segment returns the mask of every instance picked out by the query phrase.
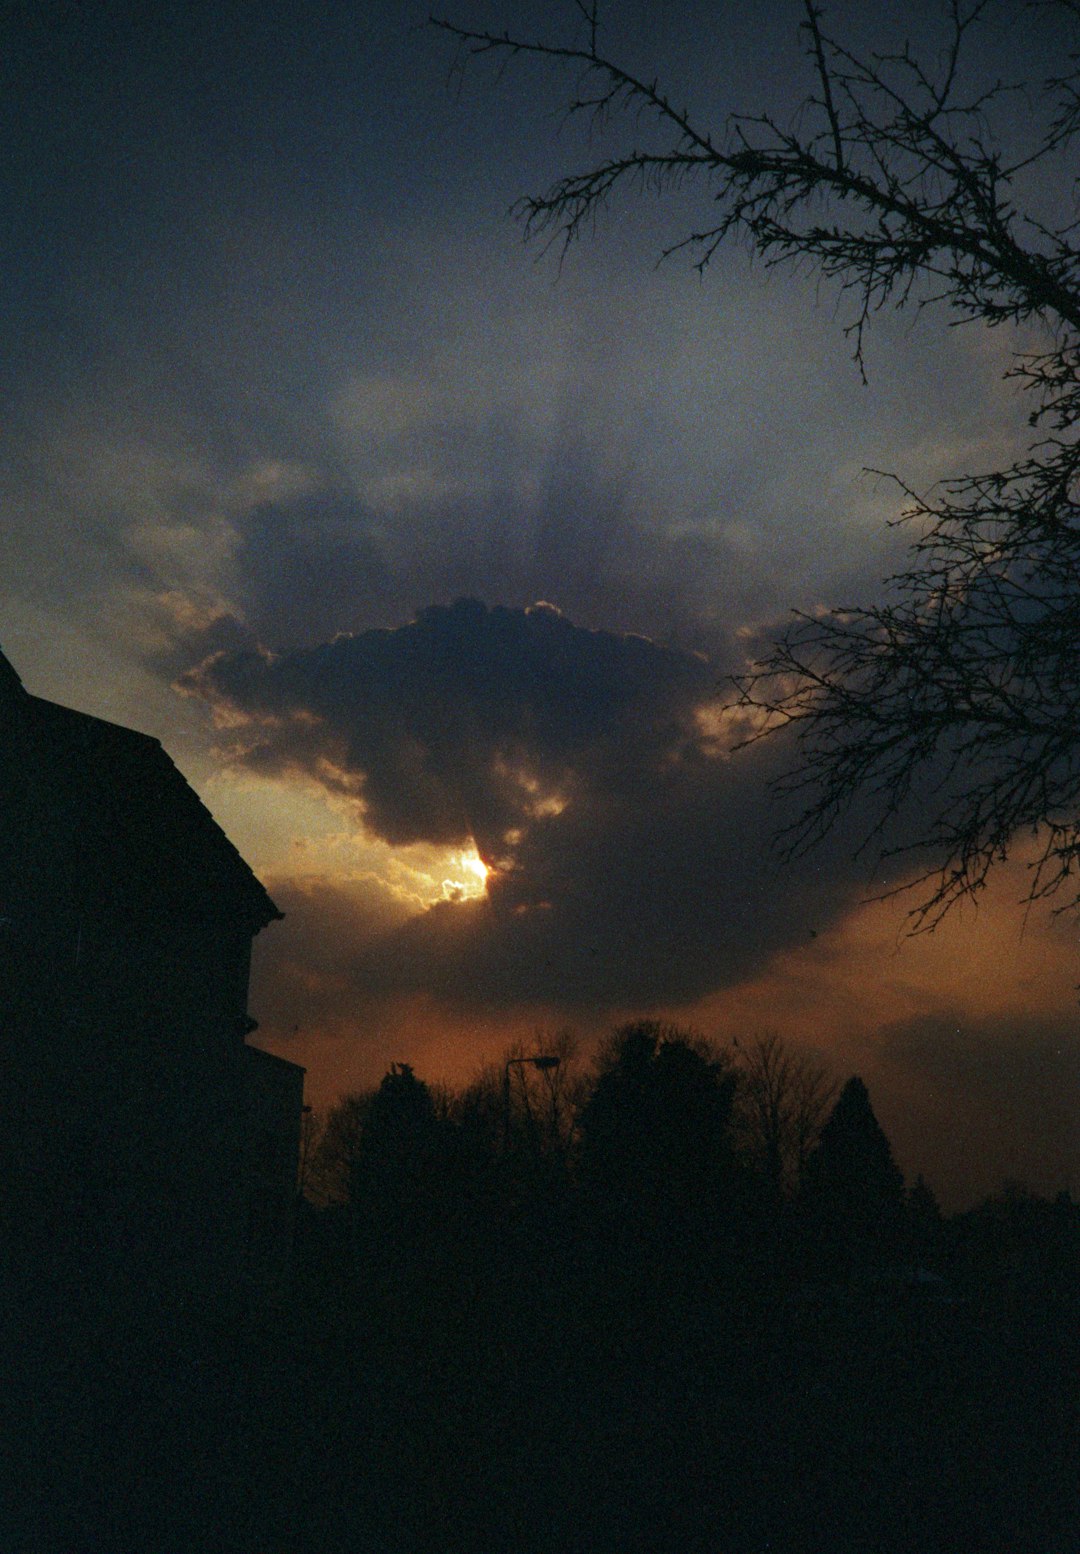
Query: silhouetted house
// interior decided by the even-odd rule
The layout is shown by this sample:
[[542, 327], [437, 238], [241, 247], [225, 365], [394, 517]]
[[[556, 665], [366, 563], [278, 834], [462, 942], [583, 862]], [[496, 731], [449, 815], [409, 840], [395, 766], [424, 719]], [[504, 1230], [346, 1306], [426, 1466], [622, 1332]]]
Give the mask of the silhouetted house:
[[[252, 937], [281, 913], [155, 739], [29, 695], [0, 653], [0, 1017], [2, 1021], [2, 1245], [0, 1269], [18, 1292], [40, 1287], [51, 1297], [114, 1310], [127, 1304], [227, 1315], [258, 1299], [268, 1256], [248, 1259], [252, 1162], [272, 1113], [282, 1179], [297, 1166], [303, 1071], [246, 1047], [249, 967]], [[287, 1252], [292, 1206], [280, 1195], [274, 1279]], [[272, 1239], [263, 1203], [262, 1247]]]

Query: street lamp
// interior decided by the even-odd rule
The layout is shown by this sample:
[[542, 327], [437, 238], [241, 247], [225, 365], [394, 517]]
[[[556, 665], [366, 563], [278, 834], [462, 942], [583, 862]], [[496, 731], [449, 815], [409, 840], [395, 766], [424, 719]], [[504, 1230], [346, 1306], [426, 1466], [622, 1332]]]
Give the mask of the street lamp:
[[540, 1054], [508, 1059], [504, 1065], [503, 1088], [503, 1132], [504, 1152], [509, 1149], [511, 1088], [510, 1071], [512, 1066], [530, 1065], [540, 1071], [550, 1071], [558, 1068], [560, 1064], [560, 1056], [553, 1054]]

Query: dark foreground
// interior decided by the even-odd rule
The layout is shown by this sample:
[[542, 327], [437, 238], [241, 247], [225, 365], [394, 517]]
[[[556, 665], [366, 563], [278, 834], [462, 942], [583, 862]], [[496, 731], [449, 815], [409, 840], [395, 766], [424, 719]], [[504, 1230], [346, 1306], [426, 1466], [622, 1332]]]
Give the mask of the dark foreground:
[[607, 1219], [557, 1181], [526, 1193], [503, 1172], [422, 1222], [402, 1203], [396, 1225], [361, 1225], [345, 1210], [303, 1215], [293, 1296], [273, 1317], [228, 1328], [192, 1321], [160, 1324], [138, 1306], [105, 1312], [67, 1292], [42, 1290], [9, 1363], [3, 1548], [11, 1554], [169, 1554], [192, 1550], [233, 1554], [574, 1554], [578, 1551], [707, 1554], [944, 1554], [948, 1551], [1068, 1554], [1080, 1548], [1080, 1214], [1069, 1201], [1002, 1204], [945, 1225], [932, 1256], [945, 1282], [857, 1260], [826, 1278], [820, 1249], [783, 1213], [744, 1203], [740, 1218], [703, 1226], [699, 1214]]

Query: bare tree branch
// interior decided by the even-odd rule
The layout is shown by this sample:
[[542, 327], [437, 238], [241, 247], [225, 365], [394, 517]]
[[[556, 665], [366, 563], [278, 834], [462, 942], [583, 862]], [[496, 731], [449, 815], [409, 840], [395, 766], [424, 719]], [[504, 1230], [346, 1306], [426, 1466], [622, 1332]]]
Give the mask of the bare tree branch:
[[841, 131], [833, 96], [831, 82], [820, 26], [820, 11], [811, 0], [803, 0], [807, 18], [806, 25], [811, 35], [813, 50], [823, 94], [823, 105], [827, 114], [832, 135], [835, 157], [835, 165], [838, 173], [844, 170], [844, 158]]
[[[969, 45], [988, 11], [988, 0], [944, 0], [948, 47], [934, 70], [910, 47], [862, 56], [827, 34], [816, 0], [802, 0], [818, 88], [787, 119], [729, 114], [710, 129], [656, 80], [627, 69], [600, 43], [597, 5], [576, 0], [586, 41], [552, 44], [435, 21], [469, 56], [542, 57], [578, 72], [567, 111], [608, 129], [630, 123], [636, 138], [519, 204], [527, 232], [571, 246], [623, 188], [658, 193], [700, 186], [709, 216], [665, 245], [663, 257], [686, 252], [703, 271], [726, 240], [743, 237], [769, 266], [808, 263], [854, 305], [846, 328], [862, 371], [866, 326], [880, 310], [944, 304], [955, 321], [1042, 330], [1045, 351], [1017, 357], [1010, 377], [1030, 402], [1031, 447], [1009, 467], [960, 476], [931, 501], [905, 491], [913, 539], [908, 566], [888, 583], [883, 603], [796, 616], [735, 683], [735, 709], [763, 739], [786, 729], [798, 747], [799, 763], [781, 785], [803, 801], [802, 815], [782, 840], [792, 852], [813, 845], [861, 798], [877, 806], [864, 844], [885, 849], [888, 824], [907, 810], [910, 839], [898, 855], [921, 874], [912, 927], [930, 929], [957, 900], [977, 893], [1020, 838], [1035, 837], [1031, 896], [1050, 896], [1077, 877], [1080, 859], [1080, 257], [1075, 208], [1065, 197], [1060, 221], [1024, 209], [1025, 172], [1058, 158], [1065, 196], [1075, 177], [1063, 160], [1080, 130], [1080, 0], [1035, 0], [1040, 21], [1059, 30], [1061, 67], [1047, 82], [970, 84]], [[1008, 111], [1027, 87], [1026, 148], [1010, 158]], [[923, 824], [910, 825], [914, 799]]]
[[777, 1195], [792, 1195], [800, 1186], [805, 1166], [839, 1091], [836, 1077], [822, 1064], [787, 1044], [776, 1031], [765, 1031], [733, 1044], [738, 1075], [737, 1112], [745, 1145]]

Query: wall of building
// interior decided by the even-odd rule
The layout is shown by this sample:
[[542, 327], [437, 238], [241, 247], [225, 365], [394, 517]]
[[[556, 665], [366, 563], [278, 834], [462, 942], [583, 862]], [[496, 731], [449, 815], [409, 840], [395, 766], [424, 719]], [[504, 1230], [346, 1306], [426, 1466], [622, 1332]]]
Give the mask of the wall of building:
[[245, 1050], [245, 1120], [244, 1189], [247, 1271], [250, 1309], [255, 1313], [273, 1309], [285, 1298], [289, 1285], [298, 1181], [299, 1145], [302, 1116], [304, 1069], [249, 1045]]

